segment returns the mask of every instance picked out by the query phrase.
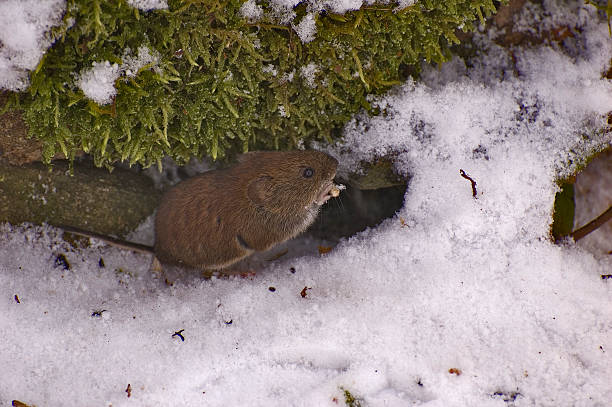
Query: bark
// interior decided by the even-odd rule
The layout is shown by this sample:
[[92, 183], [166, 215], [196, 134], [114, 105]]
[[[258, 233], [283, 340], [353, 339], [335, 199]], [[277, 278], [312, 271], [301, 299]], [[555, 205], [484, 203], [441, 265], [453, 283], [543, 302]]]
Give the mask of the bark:
[[57, 226], [72, 226], [106, 235], [123, 236], [135, 228], [154, 211], [158, 204], [161, 193], [155, 189], [152, 182], [149, 178], [128, 170], [116, 169], [111, 173], [106, 169], [75, 163], [74, 174], [70, 175], [68, 164], [64, 161], [54, 161], [51, 168], [39, 163], [16, 166], [0, 162], [0, 222], [8, 222], [14, 224], [29, 222], [38, 224], [45, 223]]

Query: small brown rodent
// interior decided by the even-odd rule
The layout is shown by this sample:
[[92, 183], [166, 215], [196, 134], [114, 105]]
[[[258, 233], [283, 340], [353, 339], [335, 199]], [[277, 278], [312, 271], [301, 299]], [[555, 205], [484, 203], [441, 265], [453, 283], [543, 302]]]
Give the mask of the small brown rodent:
[[153, 253], [162, 264], [171, 264], [206, 270], [215, 270], [227, 267], [257, 251], [264, 251], [301, 233], [314, 221], [322, 204], [332, 197], [338, 196], [341, 186], [336, 186], [333, 181], [338, 163], [336, 159], [324, 153], [316, 151], [292, 151], [288, 152], [253, 152], [242, 155], [236, 165], [227, 169], [209, 171], [181, 182], [165, 193], [157, 212], [155, 222], [155, 247], [136, 244], [65, 226], [66, 231], [100, 239], [116, 246], [137, 251]]
[[253, 152], [242, 155], [237, 165], [227, 169], [207, 172], [179, 183], [164, 195], [156, 216], [155, 227], [155, 255], [161, 263], [177, 264], [200, 269], [221, 269], [231, 265], [256, 251], [264, 251], [301, 233], [314, 221], [322, 204], [332, 196], [337, 196], [338, 190], [333, 181], [338, 163], [333, 157], [319, 151], [293, 151], [289, 152]]

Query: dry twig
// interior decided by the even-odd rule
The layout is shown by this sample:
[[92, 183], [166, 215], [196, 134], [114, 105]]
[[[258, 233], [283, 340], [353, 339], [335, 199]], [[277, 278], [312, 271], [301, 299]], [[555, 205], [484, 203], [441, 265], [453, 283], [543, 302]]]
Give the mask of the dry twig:
[[474, 198], [477, 198], [476, 182], [462, 169], [460, 169], [460, 175], [471, 182], [472, 192]]
[[576, 230], [569, 235], [575, 240], [573, 241], [578, 241], [587, 235], [600, 227], [612, 218], [612, 205], [608, 209], [596, 218], [584, 226]]

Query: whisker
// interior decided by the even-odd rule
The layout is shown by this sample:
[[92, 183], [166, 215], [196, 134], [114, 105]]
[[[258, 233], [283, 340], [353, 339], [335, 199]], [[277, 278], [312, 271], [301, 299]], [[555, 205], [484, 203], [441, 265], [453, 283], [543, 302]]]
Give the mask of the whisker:
[[342, 197], [340, 196], [338, 196], [338, 200], [339, 202], [337, 203], [339, 208], [341, 208], [344, 213], [345, 210], [344, 205], [342, 199]]

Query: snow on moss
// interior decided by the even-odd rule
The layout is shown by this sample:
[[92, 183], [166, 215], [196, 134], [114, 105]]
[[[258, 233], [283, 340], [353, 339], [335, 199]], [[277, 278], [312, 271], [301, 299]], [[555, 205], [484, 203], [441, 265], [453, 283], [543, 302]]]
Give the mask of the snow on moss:
[[166, 0], [127, 0], [128, 4], [133, 7], [141, 10], [146, 11], [157, 9], [167, 9], [168, 5]]
[[77, 83], [79, 87], [88, 98], [101, 105], [111, 103], [112, 99], [116, 94], [115, 81], [119, 78], [121, 71], [118, 64], [112, 64], [108, 61], [102, 62], [94, 62], [92, 68], [86, 70], [81, 73]]
[[5, 0], [0, 3], [0, 88], [12, 90], [24, 90], [29, 84], [27, 74], [36, 67], [46, 50], [51, 45], [52, 41], [50, 37], [46, 35], [51, 28], [60, 24], [65, 8], [65, 1], [61, 0]]
[[133, 56], [130, 49], [125, 49], [122, 65], [112, 64], [108, 61], [100, 62], [93, 62], [92, 68], [85, 70], [80, 74], [77, 82], [78, 86], [88, 98], [101, 105], [109, 104], [117, 93], [115, 82], [120, 76], [135, 77], [139, 70], [149, 65], [155, 66], [159, 59], [158, 53], [145, 46], [140, 46], [137, 51], [137, 55]]
[[307, 13], [303, 18], [298, 24], [293, 27], [294, 30], [300, 39], [303, 43], [307, 43], [315, 39], [316, 31], [316, 22], [314, 13]]

